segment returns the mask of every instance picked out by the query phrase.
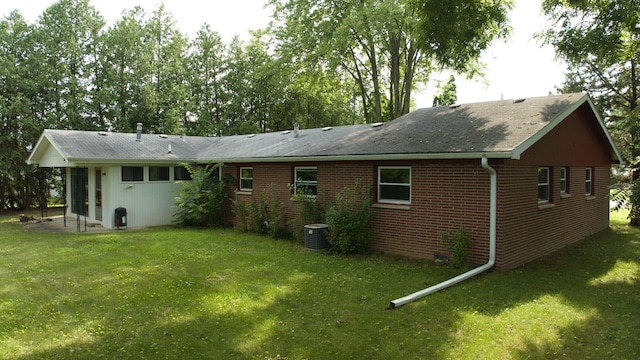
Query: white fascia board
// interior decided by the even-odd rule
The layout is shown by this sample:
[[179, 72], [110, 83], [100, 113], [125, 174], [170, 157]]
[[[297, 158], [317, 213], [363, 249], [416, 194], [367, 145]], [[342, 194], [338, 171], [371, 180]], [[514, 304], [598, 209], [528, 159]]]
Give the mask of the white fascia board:
[[207, 160], [199, 159], [198, 163], [220, 162], [223, 163], [262, 163], [303, 162], [318, 162], [341, 161], [381, 161], [404, 160], [452, 160], [479, 159], [483, 157], [498, 159], [500, 158], [505, 159], [512, 158], [512, 153], [507, 151], [502, 152], [463, 153], [414, 154], [388, 154], [366, 155], [321, 156], [289, 157], [251, 158], [237, 158], [215, 159]]
[[107, 165], [111, 166], [132, 165], [143, 165], [147, 166], [152, 165], [172, 165], [186, 163], [193, 163], [197, 162], [193, 159], [146, 159], [142, 158], [134, 159], [98, 159], [74, 158], [70, 158], [67, 160], [71, 163], [81, 165]]
[[584, 96], [576, 101], [568, 107], [561, 113], [553, 119], [545, 126], [541, 130], [537, 132], [515, 148], [512, 153], [512, 159], [516, 159], [519, 160], [522, 154], [538, 141], [552, 130], [563, 120], [573, 112], [588, 99], [588, 95], [585, 94]]
[[562, 121], [586, 102], [588, 103], [592, 111], [595, 115], [599, 125], [602, 131], [605, 135], [610, 145], [614, 152], [616, 159], [612, 159], [622, 163], [622, 158], [610, 135], [602, 118], [595, 106], [589, 94], [586, 94], [576, 101], [570, 106], [567, 108], [542, 129], [514, 149], [512, 153], [512, 159], [516, 159], [519, 160], [522, 153], [529, 149], [529, 148], [552, 130]]
[[617, 158], [613, 160], [617, 160], [623, 166], [624, 162], [620, 153], [612, 139], [609, 132], [606, 127], [604, 120], [601, 115], [596, 109], [595, 105], [589, 95], [585, 95], [587, 96], [587, 101], [595, 114], [599, 124], [609, 143], [613, 150], [616, 157]]
[[[38, 165], [42, 155], [40, 152], [45, 150], [41, 150], [41, 148], [44, 144], [45, 139], [49, 146], [53, 148], [63, 158], [65, 162], [69, 160], [66, 155], [48, 135], [47, 130], [44, 130], [33, 149], [26, 162], [29, 165], [34, 165], [32, 164]], [[39, 158], [34, 162], [34, 157], [38, 154], [40, 154]]]

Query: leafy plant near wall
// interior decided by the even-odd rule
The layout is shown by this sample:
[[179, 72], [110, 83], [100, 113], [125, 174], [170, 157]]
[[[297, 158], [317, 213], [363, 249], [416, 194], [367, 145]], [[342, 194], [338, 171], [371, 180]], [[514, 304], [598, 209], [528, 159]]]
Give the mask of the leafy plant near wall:
[[257, 196], [253, 202], [246, 202], [235, 200], [233, 204], [238, 226], [242, 230], [267, 235], [273, 238], [287, 238], [289, 235], [283, 225], [285, 208], [285, 204], [278, 199], [276, 185], [272, 183]]
[[224, 224], [223, 207], [228, 196], [225, 188], [230, 181], [229, 177], [223, 177], [222, 180], [212, 179], [211, 176], [217, 169], [222, 167], [223, 164], [209, 164], [205, 167], [200, 167], [187, 164], [184, 165], [190, 174], [191, 181], [178, 181], [183, 186], [176, 192], [175, 201], [175, 205], [178, 209], [175, 215], [178, 223], [187, 226], [200, 226], [219, 227]]
[[332, 251], [342, 254], [352, 253], [362, 251], [368, 242], [370, 237], [370, 232], [368, 228], [372, 213], [372, 196], [371, 189], [366, 189], [359, 180], [356, 180], [353, 187], [346, 187], [336, 195], [335, 202], [326, 210], [326, 222], [329, 228], [328, 239], [332, 246]]
[[464, 226], [461, 226], [455, 233], [451, 230], [445, 230], [440, 233], [440, 236], [443, 244], [453, 255], [452, 265], [457, 268], [461, 267], [466, 265], [468, 260], [468, 249], [471, 244], [471, 236]]
[[[292, 199], [296, 202], [300, 204], [300, 212], [298, 217], [289, 222], [290, 227], [294, 230], [294, 234], [297, 239], [304, 239], [304, 225], [311, 224], [318, 224], [325, 223], [326, 209], [323, 200], [322, 192], [319, 187], [317, 190], [317, 196], [313, 196], [310, 190], [299, 189], [297, 193], [292, 196]], [[293, 185], [288, 186], [292, 189]]]

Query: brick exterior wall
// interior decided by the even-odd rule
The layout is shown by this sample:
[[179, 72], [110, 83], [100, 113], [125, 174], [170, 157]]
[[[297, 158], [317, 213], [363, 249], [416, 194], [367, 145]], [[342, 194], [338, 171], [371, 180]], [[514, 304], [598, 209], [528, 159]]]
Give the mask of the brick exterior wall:
[[498, 173], [497, 246], [496, 269], [507, 270], [524, 264], [538, 258], [549, 254], [607, 228], [609, 224], [609, 209], [608, 192], [610, 167], [595, 167], [594, 172], [594, 196], [585, 196], [585, 167], [568, 167], [568, 194], [561, 195], [559, 190], [560, 176], [560, 167], [551, 167], [551, 198], [549, 204], [538, 204], [537, 195], [537, 166], [496, 166]]
[[[549, 254], [609, 227], [609, 208], [608, 193], [611, 158], [611, 149], [588, 108], [579, 108], [550, 132], [524, 152], [519, 160], [491, 160], [490, 164], [497, 172], [498, 184], [497, 207], [497, 237], [496, 270], [508, 270]], [[318, 201], [325, 202], [334, 198], [338, 192], [358, 179], [366, 186], [372, 186], [376, 200], [378, 166], [411, 166], [411, 205], [397, 205], [375, 203], [371, 225], [372, 235], [369, 247], [385, 252], [416, 258], [432, 259], [436, 253], [447, 254], [439, 237], [443, 230], [457, 231], [463, 225], [472, 236], [471, 261], [478, 264], [487, 262], [489, 249], [490, 175], [481, 167], [480, 159], [468, 160], [392, 161], [383, 162], [367, 161], [332, 162], [227, 164], [224, 171], [238, 180], [240, 166], [253, 167], [253, 191], [234, 194], [239, 201], [252, 201], [266, 190], [285, 204], [285, 224], [291, 225], [300, 213], [300, 204], [291, 200], [292, 192], [288, 185], [294, 183], [294, 167], [299, 166], [317, 166]], [[550, 202], [538, 204], [538, 166], [550, 167]], [[585, 167], [594, 168], [593, 196], [585, 196]], [[560, 169], [563, 165], [568, 171], [568, 190], [566, 194], [559, 194]]]

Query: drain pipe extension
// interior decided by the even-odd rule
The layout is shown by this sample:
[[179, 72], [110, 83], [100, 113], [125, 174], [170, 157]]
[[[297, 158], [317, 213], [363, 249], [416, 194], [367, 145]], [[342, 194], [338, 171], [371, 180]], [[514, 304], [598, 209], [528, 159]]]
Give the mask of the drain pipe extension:
[[496, 244], [496, 219], [497, 197], [497, 175], [495, 170], [488, 163], [486, 156], [482, 156], [481, 165], [490, 175], [490, 232], [489, 261], [485, 264], [471, 270], [455, 277], [430, 287], [390, 302], [390, 308], [392, 309], [426, 296], [465, 280], [483, 272], [493, 267], [495, 262]]

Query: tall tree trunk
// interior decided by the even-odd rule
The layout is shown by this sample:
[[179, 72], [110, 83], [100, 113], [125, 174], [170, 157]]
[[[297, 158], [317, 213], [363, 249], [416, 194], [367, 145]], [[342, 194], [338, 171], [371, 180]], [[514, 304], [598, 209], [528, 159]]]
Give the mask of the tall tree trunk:
[[[636, 76], [635, 59], [631, 58], [630, 61], [630, 71], [631, 75], [630, 84], [631, 91], [630, 108], [630, 116], [635, 116], [634, 110], [637, 108], [639, 99], [638, 98], [638, 89], [639, 85]], [[632, 182], [639, 181], [640, 177], [640, 165], [635, 161], [640, 155], [640, 146], [636, 143], [640, 141], [639, 136], [636, 132], [638, 127], [634, 126], [635, 131], [631, 133], [632, 141], [632, 159], [633, 163], [632, 178]], [[630, 225], [635, 227], [640, 226], [640, 219], [637, 215], [639, 211], [635, 211], [640, 205], [640, 204], [631, 203], [633, 208], [631, 212]], [[640, 119], [631, 119], [636, 124], [640, 123]]]

